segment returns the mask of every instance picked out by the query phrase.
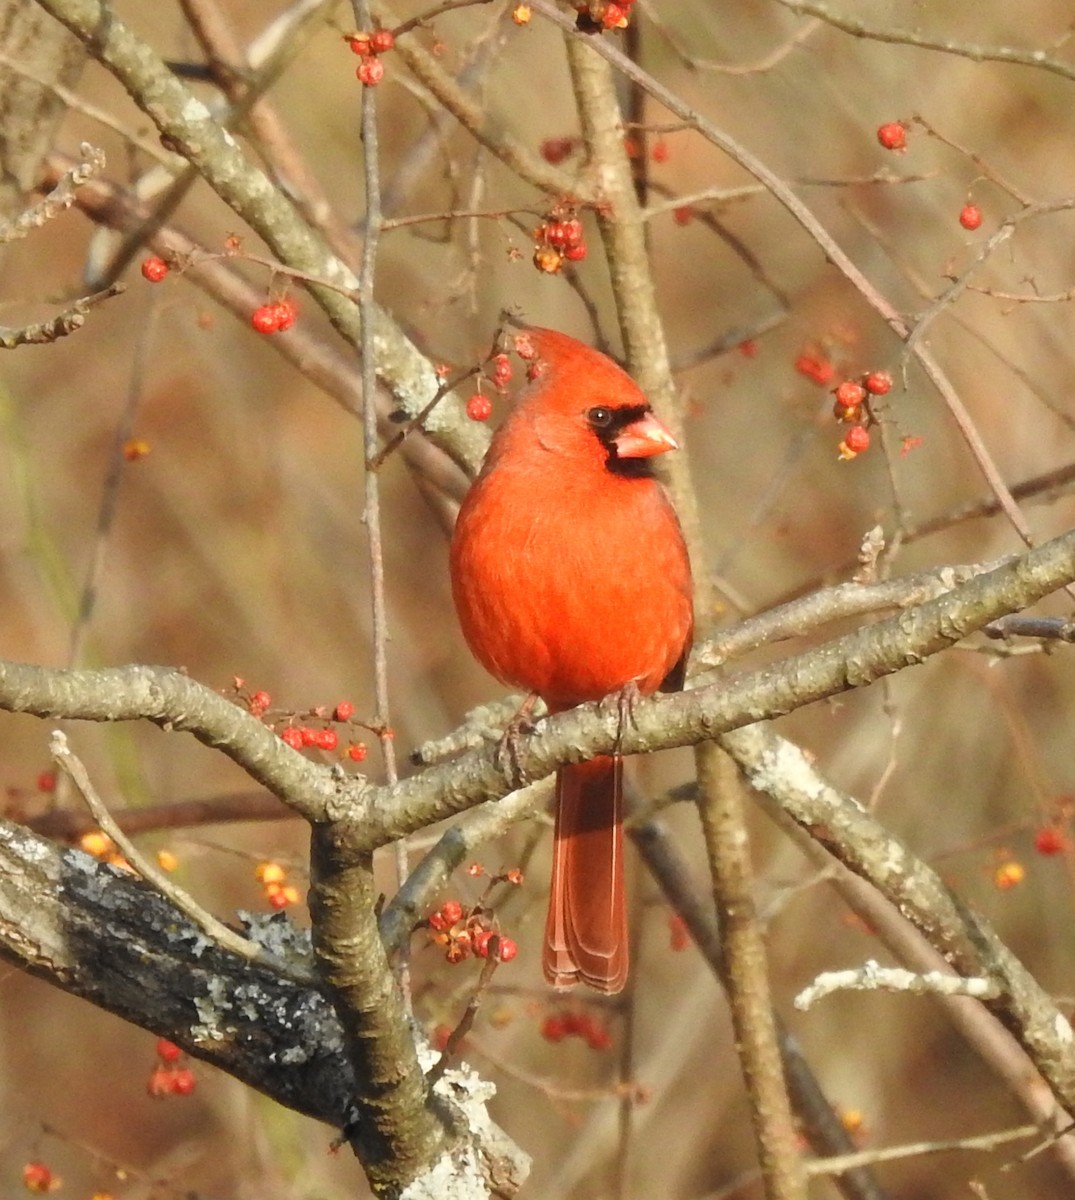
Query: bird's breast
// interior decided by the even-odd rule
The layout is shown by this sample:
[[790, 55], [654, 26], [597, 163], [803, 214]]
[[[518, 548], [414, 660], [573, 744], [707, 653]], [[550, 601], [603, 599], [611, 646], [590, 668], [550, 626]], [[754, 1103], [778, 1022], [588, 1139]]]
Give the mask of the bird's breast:
[[679, 658], [691, 628], [690, 571], [679, 525], [661, 486], [654, 481], [602, 477], [589, 487], [586, 480], [557, 478], [552, 484], [526, 472], [494, 470], [480, 478], [461, 507], [451, 554], [453, 589], [463, 631], [477, 658], [501, 681], [539, 694], [552, 705], [567, 706], [600, 698], [634, 681], [643, 692], [655, 690]]

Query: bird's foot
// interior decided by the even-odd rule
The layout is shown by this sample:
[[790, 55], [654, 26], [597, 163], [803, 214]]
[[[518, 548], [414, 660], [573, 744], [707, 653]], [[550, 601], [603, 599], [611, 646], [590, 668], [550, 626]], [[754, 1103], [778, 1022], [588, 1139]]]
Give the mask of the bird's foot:
[[636, 727], [634, 708], [641, 694], [636, 680], [631, 680], [618, 691], [606, 698], [615, 704], [618, 721], [614, 752], [619, 754], [623, 737], [628, 727]]
[[497, 745], [495, 753], [495, 761], [498, 768], [513, 787], [520, 787], [526, 781], [520, 766], [520, 741], [522, 735], [534, 732], [536, 727], [532, 719], [532, 714], [538, 699], [537, 695], [532, 693], [527, 696], [508, 723]]

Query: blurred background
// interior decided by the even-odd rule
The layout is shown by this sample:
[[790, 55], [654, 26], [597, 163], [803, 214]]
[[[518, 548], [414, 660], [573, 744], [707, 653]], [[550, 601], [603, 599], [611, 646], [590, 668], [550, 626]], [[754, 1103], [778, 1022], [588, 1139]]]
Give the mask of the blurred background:
[[[96, 598], [75, 665], [169, 664], [226, 691], [237, 675], [289, 711], [350, 701], [360, 719], [374, 710], [360, 424], [251, 328], [174, 273], [159, 286], [143, 281], [136, 258], [123, 275], [129, 287], [62, 342], [8, 351], [0, 365], [0, 657], [69, 666], [79, 595], [99, 554]], [[1003, 517], [940, 521], [937, 532], [914, 537], [916, 527], [990, 495], [941, 399], [914, 365], [903, 374], [899, 342], [775, 200], [754, 187], [727, 200], [687, 198], [754, 181], [649, 102], [633, 138], [647, 181], [653, 269], [686, 414], [687, 449], [704, 525], [706, 562], [724, 603], [706, 618], [725, 623], [851, 574], [862, 537], [878, 523], [892, 536], [896, 490], [909, 533], [892, 570], [991, 560], [1021, 547]], [[639, 0], [633, 18], [641, 64], [788, 180], [883, 296], [911, 318], [972, 262], [1005, 220], [1032, 205], [1075, 198], [1075, 115], [1070, 5], [1054, 0], [1029, 5], [887, 2], [845, 6], [861, 22], [963, 49], [951, 54], [851, 35], [765, 0], [716, 7], [702, 0]], [[499, 1086], [494, 1116], [535, 1157], [527, 1197], [659, 1197], [676, 1200], [759, 1195], [747, 1112], [722, 992], [639, 866], [631, 874], [634, 971], [620, 1004], [554, 1000], [539, 978], [549, 840], [525, 827], [483, 853], [487, 870], [523, 865], [527, 880], [501, 915], [520, 948], [468, 1042], [467, 1058]], [[991, 921], [1050, 993], [1075, 996], [1069, 792], [1073, 794], [1071, 650], [1008, 655], [980, 646], [957, 649], [885, 683], [779, 721], [833, 782], [859, 796]], [[193, 1096], [150, 1100], [154, 1038], [7, 968], [0, 976], [0, 1177], [13, 1195], [26, 1160], [45, 1159], [71, 1194], [340, 1197], [367, 1194], [357, 1165], [328, 1151], [333, 1131], [292, 1115], [203, 1065]], [[406, 225], [382, 237], [377, 298], [433, 361], [466, 368], [483, 359], [504, 306], [590, 341], [619, 342], [594, 215], [583, 213], [590, 253], [571, 280], [534, 270], [531, 233], [552, 200], [518, 179], [458, 128], [390, 52], [377, 94], [388, 217], [477, 209], [503, 215]], [[794, 849], [760, 814], [753, 833], [777, 1005], [863, 1148], [973, 1135], [1025, 1122], [1021, 1108], [927, 999], [843, 994], [799, 1015], [790, 998], [817, 973], [885, 955]], [[1024, 219], [927, 333], [1009, 487], [1070, 465], [1075, 453], [1070, 288], [1075, 287], [1075, 212], [1063, 208]], [[466, 652], [451, 609], [445, 529], [398, 454], [382, 470], [393, 722], [401, 758], [500, 692]], [[479, 92], [486, 110], [532, 150], [580, 132], [560, 34], [538, 20], [517, 28], [505, 4], [447, 11], [413, 35]], [[327, 10], [268, 97], [346, 225], [363, 217], [357, 64], [341, 37], [354, 22], [345, 4]], [[68, 735], [114, 809], [213, 797], [248, 787], [239, 770], [192, 740], [144, 726], [71, 726]], [[255, 864], [273, 858], [303, 890], [304, 827], [293, 821], [171, 830], [144, 841], [178, 857], [178, 879], [219, 915], [267, 907]], [[84, 292], [87, 258], [110, 251], [84, 215], [72, 210], [4, 251], [4, 325], [25, 325]], [[991, 1200], [1057, 1197], [1072, 1186], [1043, 1155], [1002, 1172], [1006, 1151], [918, 1157], [879, 1168], [892, 1197], [955, 1200], [979, 1179]], [[116, 121], [111, 129], [76, 107], [61, 127], [60, 149], [99, 144], [121, 185], [149, 166], [123, 134], [154, 138], [149, 124], [100, 66], [88, 64], [77, 95]], [[49, 723], [4, 715], [0, 757], [10, 813], [44, 810]], [[473, 961], [451, 967], [421, 933], [413, 939], [418, 1013], [431, 1031], [457, 1022], [478, 973]], [[894, 375], [869, 451], [841, 462], [830, 387], [872, 369]], [[215, 254], [236, 233], [246, 255], [266, 252], [202, 183], [193, 186], [173, 222]], [[125, 2], [113, 6], [168, 61], [202, 61], [179, 7]], [[1040, 541], [1071, 526], [1074, 501], [1062, 488], [1036, 491], [1023, 510]], [[691, 755], [676, 751], [636, 765], [639, 793], [650, 797], [690, 777]], [[247, 44], [285, 5], [215, 0]], [[696, 816], [683, 804], [667, 816], [703, 890], [707, 879]], [[1039, 51], [1064, 69], [973, 60], [975, 46]], [[350, 355], [309, 300], [298, 293], [299, 328]], [[97, 534], [118, 446], [127, 445], [108, 537]], [[876, 128], [905, 121], [906, 151], [884, 150]], [[246, 262], [241, 273], [268, 296], [276, 284], [264, 267]], [[483, 884], [463, 874], [447, 897], [473, 902]], [[550, 1016], [599, 1035], [550, 1037]], [[803, 373], [803, 355], [833, 366], [825, 384]], [[1060, 853], [1041, 853], [1040, 829], [1060, 828]], [[371, 736], [361, 770], [383, 777]], [[959, 224], [968, 202], [983, 215], [977, 232]], [[407, 2], [396, 21], [426, 11]]]

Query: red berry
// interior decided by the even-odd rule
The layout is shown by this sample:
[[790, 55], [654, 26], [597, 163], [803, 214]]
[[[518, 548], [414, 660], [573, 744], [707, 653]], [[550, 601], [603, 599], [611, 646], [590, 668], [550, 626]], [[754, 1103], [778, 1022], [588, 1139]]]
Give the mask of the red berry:
[[57, 782], [56, 772], [50, 770], [46, 770], [39, 773], [36, 783], [38, 790], [43, 793], [51, 793], [55, 791]]
[[267, 691], [259, 690], [252, 694], [248, 704], [249, 710], [252, 715], [261, 715], [271, 706], [271, 696]]
[[355, 762], [360, 762], [364, 761], [367, 755], [367, 749], [364, 743], [352, 743], [348, 748], [347, 753], [349, 758]]
[[537, 355], [537, 350], [534, 345], [530, 334], [524, 333], [514, 335], [513, 343], [516, 354], [525, 361], [530, 361], [536, 359]]
[[498, 353], [493, 360], [493, 382], [496, 387], [503, 388], [510, 381], [512, 374], [512, 368], [510, 360], [506, 353]]
[[1034, 840], [1035, 849], [1042, 855], [1050, 856], [1062, 853], [1068, 848], [1068, 843], [1063, 830], [1053, 825], [1043, 827], [1036, 832]]
[[835, 390], [836, 402], [844, 408], [853, 408], [862, 404], [866, 396], [866, 389], [861, 385], [853, 381], [845, 380]]
[[341, 701], [335, 706], [334, 715], [335, 720], [342, 722], [346, 722], [353, 716], [355, 709], [354, 705], [348, 701]]
[[541, 1028], [541, 1036], [550, 1042], [557, 1043], [563, 1040], [568, 1032], [564, 1018], [559, 1015], [550, 1015], [544, 1019]]
[[298, 728], [301, 740], [301, 744], [306, 747], [315, 746], [318, 744], [319, 731], [315, 730], [312, 727], [302, 726]]
[[456, 900], [448, 900], [441, 905], [440, 913], [450, 927], [462, 919], [463, 911], [461, 903]]
[[470, 397], [466, 405], [466, 413], [471, 420], [484, 421], [488, 419], [492, 411], [492, 404], [490, 400], [479, 392]]
[[688, 205], [678, 206], [673, 209], [673, 218], [676, 224], [681, 225], [686, 225], [693, 219], [694, 213], [692, 206]]
[[571, 137], [548, 138], [541, 143], [540, 152], [543, 158], [551, 164], [556, 165], [565, 160], [572, 153], [576, 143], [576, 139]]
[[601, 22], [605, 29], [623, 28], [628, 24], [627, 5], [619, 3], [608, 2], [605, 7]]
[[980, 209], [974, 204], [967, 204], [960, 210], [959, 220], [961, 225], [966, 229], [970, 231], [974, 231], [980, 227], [982, 223], [982, 214]]
[[545, 239], [551, 246], [559, 248], [565, 246], [568, 240], [565, 224], [559, 221], [549, 221], [535, 231], [535, 239]]
[[196, 1087], [196, 1079], [192, 1070], [188, 1068], [181, 1068], [174, 1072], [171, 1089], [176, 1095], [190, 1095]]
[[891, 389], [893, 381], [891, 375], [887, 372], [870, 372], [863, 378], [863, 385], [870, 394], [879, 396], [887, 394]]
[[668, 160], [669, 154], [668, 144], [664, 140], [656, 142], [651, 151], [651, 158], [654, 163], [662, 164]]
[[907, 144], [907, 131], [903, 124], [896, 122], [882, 124], [877, 130], [877, 138], [880, 144], [886, 149], [896, 151], [905, 149]]
[[372, 87], [380, 83], [384, 75], [384, 66], [380, 58], [370, 55], [362, 60], [356, 70], [356, 77], [365, 86]]
[[371, 42], [369, 36], [362, 34], [356, 34], [345, 37], [349, 47], [354, 54], [365, 57], [371, 53]]
[[267, 304], [258, 307], [251, 316], [251, 323], [256, 331], [263, 334], [270, 334], [276, 332], [279, 327], [279, 315], [276, 310], [275, 304]]
[[445, 932], [450, 926], [442, 911], [438, 910], [430, 915], [426, 920], [429, 926], [438, 932]]
[[25, 1164], [23, 1170], [23, 1183], [27, 1190], [37, 1193], [47, 1193], [53, 1189], [53, 1175], [50, 1169], [44, 1163], [37, 1161], [30, 1161]]
[[338, 746], [338, 736], [335, 730], [326, 728], [317, 732], [316, 739], [316, 744], [318, 748], [324, 751], [335, 751]]
[[512, 939], [507, 937], [501, 936], [499, 942], [498, 959], [502, 962], [508, 962], [514, 959], [518, 953], [518, 947], [516, 942]]
[[803, 353], [798, 356], [794, 364], [795, 370], [822, 386], [830, 382], [835, 374], [835, 366], [826, 359], [816, 354]]
[[158, 256], [149, 256], [141, 264], [141, 273], [146, 280], [153, 283], [161, 282], [167, 275], [170, 269], [167, 263]]
[[377, 29], [372, 34], [370, 38], [370, 47], [373, 52], [378, 54], [392, 50], [395, 44], [394, 35], [389, 29]]
[[152, 1097], [161, 1097], [170, 1093], [172, 1089], [173, 1069], [159, 1065], [152, 1070], [146, 1082], [147, 1093]]
[[602, 1023], [591, 1020], [582, 1035], [590, 1048], [596, 1051], [604, 1051], [610, 1049], [612, 1045], [612, 1039], [607, 1029]]
[[587, 248], [585, 244], [580, 242], [567, 246], [563, 253], [564, 258], [570, 261], [582, 261], [586, 256], [587, 252]]
[[274, 303], [271, 307], [276, 315], [276, 331], [285, 331], [294, 325], [297, 315], [297, 308], [293, 302], [285, 298]]
[[845, 444], [851, 453], [856, 454], [863, 452], [868, 449], [870, 442], [870, 435], [868, 430], [860, 425], [855, 425], [848, 429], [844, 439]]
[[580, 219], [576, 217], [572, 217], [562, 223], [563, 233], [565, 244], [569, 246], [582, 243], [584, 232], [583, 226]]
[[302, 733], [299, 729], [293, 726], [289, 726], [280, 732], [281, 739], [290, 747], [295, 750], [301, 749], [304, 743]]
[[181, 1048], [171, 1041], [163, 1037], [158, 1039], [156, 1046], [156, 1051], [157, 1055], [163, 1062], [172, 1063], [179, 1059], [182, 1053]]
[[491, 930], [481, 929], [474, 933], [472, 941], [475, 955], [483, 958], [488, 957], [489, 949], [489, 943], [494, 934]]

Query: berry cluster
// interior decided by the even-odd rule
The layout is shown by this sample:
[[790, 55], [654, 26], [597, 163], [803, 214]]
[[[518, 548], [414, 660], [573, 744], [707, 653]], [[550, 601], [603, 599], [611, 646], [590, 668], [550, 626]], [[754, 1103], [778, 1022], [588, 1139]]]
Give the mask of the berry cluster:
[[[503, 393], [512, 377], [512, 366], [508, 354], [499, 351], [491, 357], [486, 365], [485, 376], [499, 393]], [[481, 392], [481, 378], [479, 378], [479, 390], [468, 399], [466, 406], [466, 413], [471, 420], [486, 421], [492, 413], [492, 401]]]
[[628, 25], [634, 0], [576, 0], [575, 7], [579, 15], [578, 22], [580, 28], [588, 31], [622, 29]]
[[[342, 700], [330, 711], [324, 706], [317, 707], [306, 713], [271, 713], [272, 697], [267, 691], [261, 690], [250, 692], [245, 691], [245, 680], [237, 676], [233, 680], [233, 695], [255, 717], [285, 717], [288, 723], [278, 732], [281, 739], [294, 750], [317, 749], [332, 753], [340, 748], [340, 738], [338, 732], [326, 723], [332, 721], [338, 724], [350, 724], [356, 708], [350, 701]], [[358, 763], [364, 761], [367, 755], [367, 746], [362, 742], [351, 741], [343, 752], [352, 761]], [[317, 727], [305, 724], [294, 724], [301, 715], [320, 722]], [[378, 731], [385, 736], [391, 736], [391, 730]]]
[[269, 860], [258, 863], [255, 869], [255, 877], [264, 889], [265, 898], [271, 907], [280, 910], [300, 901], [300, 893], [296, 887], [289, 883], [286, 869], [280, 863]]
[[[517, 867], [490, 876], [482, 895], [469, 909], [458, 900], [448, 899], [421, 924], [433, 932], [432, 943], [443, 948], [447, 962], [455, 964], [471, 956], [487, 959], [494, 954], [498, 962], [509, 962], [517, 956], [518, 946], [514, 940], [499, 933], [495, 926], [493, 914], [486, 902], [494, 887], [501, 882], [520, 887], [523, 882], [523, 872]], [[466, 872], [475, 879], [486, 874], [480, 863], [471, 863]]]
[[262, 334], [270, 334], [286, 331], [294, 325], [297, 315], [297, 310], [293, 301], [284, 298], [258, 306], [251, 316], [251, 324], [256, 331]]
[[587, 251], [582, 223], [572, 202], [566, 199], [557, 203], [533, 232], [534, 246], [533, 263], [538, 270], [548, 274], [554, 274], [560, 271], [565, 260], [569, 262], [578, 262], [586, 257]]
[[578, 1036], [593, 1050], [602, 1051], [610, 1049], [613, 1043], [607, 1028], [600, 1019], [584, 1011], [565, 1010], [545, 1017], [542, 1023], [540, 1031], [542, 1037], [549, 1042], [558, 1043], [570, 1036]]
[[156, 1043], [157, 1062], [147, 1079], [147, 1093], [154, 1098], [164, 1098], [171, 1095], [182, 1096], [190, 1095], [195, 1089], [197, 1081], [193, 1071], [183, 1061], [185, 1057], [181, 1048], [169, 1040], [162, 1037]]
[[848, 460], [867, 450], [870, 444], [869, 426], [876, 420], [870, 408], [870, 398], [882, 396], [891, 391], [892, 379], [888, 373], [875, 371], [863, 375], [860, 381], [845, 380], [834, 389], [834, 416], [838, 422], [850, 425], [838, 450], [841, 459]]
[[395, 42], [394, 34], [388, 29], [377, 29], [370, 33], [358, 33], [346, 35], [345, 39], [353, 53], [360, 56], [361, 60], [356, 70], [356, 77], [364, 86], [371, 87], [380, 83], [384, 76], [384, 64], [379, 56], [393, 49]]

